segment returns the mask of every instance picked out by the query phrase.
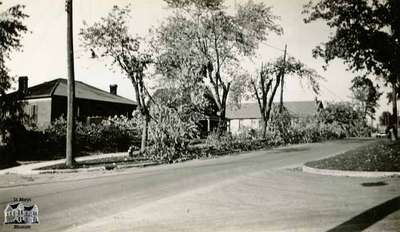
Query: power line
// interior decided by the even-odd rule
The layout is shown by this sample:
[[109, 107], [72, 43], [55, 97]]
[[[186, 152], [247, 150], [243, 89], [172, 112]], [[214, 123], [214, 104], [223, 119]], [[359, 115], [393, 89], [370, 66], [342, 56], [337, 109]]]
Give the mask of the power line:
[[[341, 99], [339, 100], [344, 101], [344, 99], [331, 90], [327, 87], [321, 83], [320, 84], [321, 88], [322, 87], [330, 93], [330, 94], [336, 98]], [[270, 44], [265, 42], [262, 42], [262, 44], [263, 44], [278, 51], [280, 51], [284, 53], [286, 52], [286, 49], [281, 49], [276, 46]], [[286, 53], [290, 56], [296, 59], [297, 59], [296, 57], [289, 53]]]
[[327, 87], [321, 83], [320, 82], [321, 87], [325, 88], [331, 95], [335, 97], [341, 99], [339, 100], [344, 101], [344, 99], [331, 90]]
[[261, 43], [269, 47], [282, 52], [285, 52], [285, 50], [272, 45], [265, 42], [263, 42]]

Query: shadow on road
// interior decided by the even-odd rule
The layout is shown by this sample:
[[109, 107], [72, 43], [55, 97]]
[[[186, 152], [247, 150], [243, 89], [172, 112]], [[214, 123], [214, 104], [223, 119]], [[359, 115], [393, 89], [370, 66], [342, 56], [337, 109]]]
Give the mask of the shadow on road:
[[386, 184], [388, 183], [381, 181], [377, 182], [366, 182], [361, 184], [362, 186], [367, 187], [375, 187], [388, 185]]
[[292, 148], [283, 148], [274, 150], [275, 153], [283, 153], [296, 152], [307, 151], [311, 149], [307, 147], [294, 147]]
[[360, 214], [341, 224], [327, 231], [330, 232], [339, 232], [347, 231], [358, 232], [362, 231], [372, 225], [381, 220], [390, 214], [400, 209], [400, 196], [392, 199], [374, 207]]

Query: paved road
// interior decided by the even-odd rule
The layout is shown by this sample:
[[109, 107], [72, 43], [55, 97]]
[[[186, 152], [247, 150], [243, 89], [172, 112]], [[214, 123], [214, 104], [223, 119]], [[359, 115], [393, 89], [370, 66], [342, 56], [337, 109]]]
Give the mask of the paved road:
[[[307, 161], [316, 159], [359, 146], [366, 141], [349, 140], [319, 144], [299, 145], [267, 151], [262, 151], [210, 160], [194, 161], [179, 164], [128, 170], [116, 175], [104, 176], [99, 173], [99, 177], [87, 179], [46, 183], [0, 189], [0, 207], [4, 207], [14, 197], [30, 198], [39, 206], [40, 225], [32, 226], [31, 231], [208, 231], [327, 231], [342, 231], [347, 228], [357, 232], [367, 228], [373, 231], [400, 229], [400, 182], [400, 178], [370, 179], [322, 176], [303, 173], [293, 168]], [[15, 231], [10, 225], [0, 225], [0, 231]], [[366, 182], [371, 182], [370, 187], [364, 187]], [[0, 220], [4, 220], [1, 214]]]

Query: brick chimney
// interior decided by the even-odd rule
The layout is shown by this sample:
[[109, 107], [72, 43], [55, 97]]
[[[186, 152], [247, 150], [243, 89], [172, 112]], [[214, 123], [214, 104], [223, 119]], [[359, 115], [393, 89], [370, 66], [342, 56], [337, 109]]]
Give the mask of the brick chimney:
[[117, 95], [117, 89], [118, 85], [114, 84], [109, 86], [110, 90], [110, 93], [114, 95]]
[[18, 91], [23, 94], [26, 94], [28, 89], [28, 77], [26, 76], [20, 76], [18, 80]]

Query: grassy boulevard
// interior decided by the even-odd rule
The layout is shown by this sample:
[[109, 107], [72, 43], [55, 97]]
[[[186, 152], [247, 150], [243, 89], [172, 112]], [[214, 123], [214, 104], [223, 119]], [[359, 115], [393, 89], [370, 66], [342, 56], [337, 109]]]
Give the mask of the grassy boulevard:
[[378, 171], [395, 172], [400, 171], [400, 142], [395, 140], [395, 142], [385, 139], [380, 139], [376, 141], [364, 146], [351, 150], [339, 155], [321, 160], [313, 161], [306, 163], [305, 165], [310, 167], [322, 169], [338, 170], [355, 171]]

